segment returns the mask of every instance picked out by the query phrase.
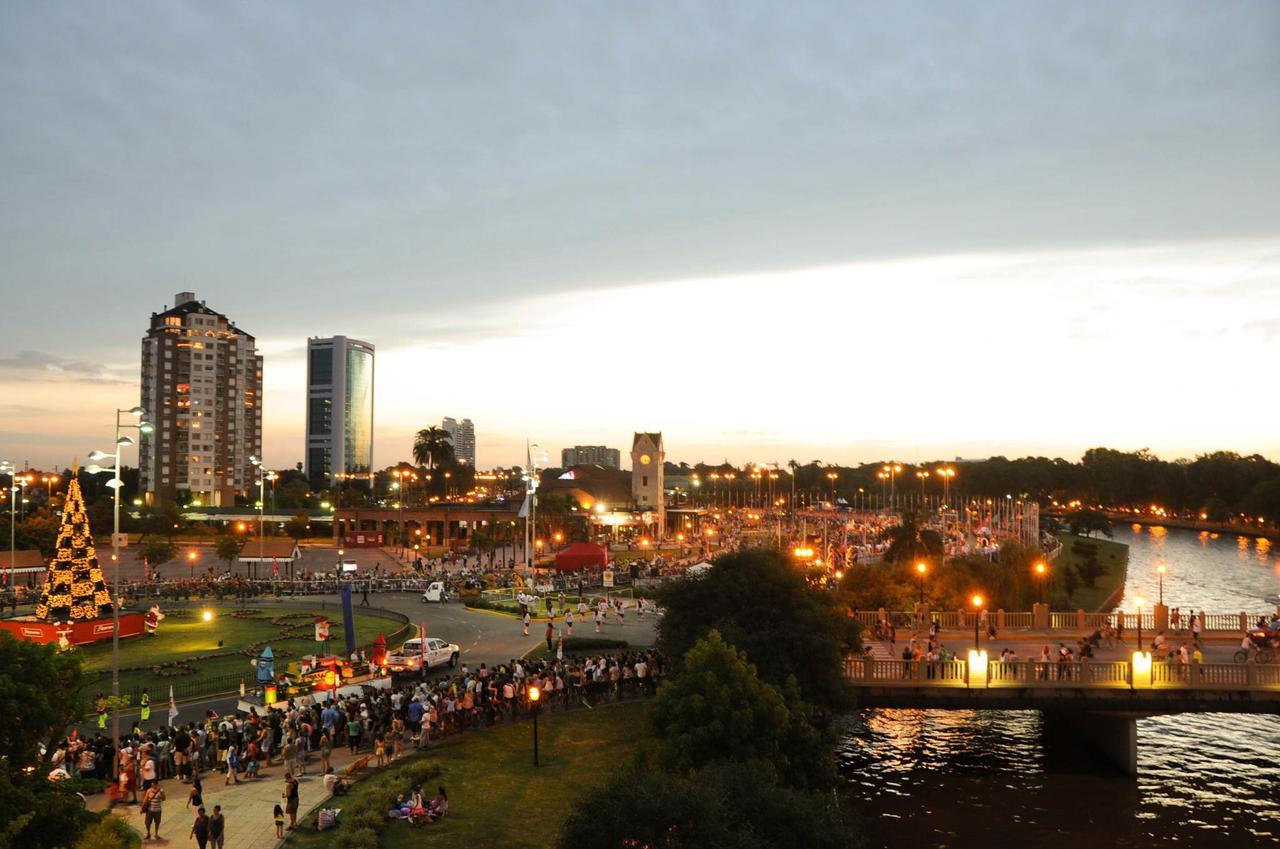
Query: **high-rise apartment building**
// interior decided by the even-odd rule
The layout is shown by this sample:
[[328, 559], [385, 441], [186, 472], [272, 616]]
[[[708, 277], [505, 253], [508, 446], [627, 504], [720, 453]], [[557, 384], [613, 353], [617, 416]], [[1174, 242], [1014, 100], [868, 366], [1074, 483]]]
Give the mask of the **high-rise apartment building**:
[[177, 293], [173, 307], [152, 315], [150, 327], [142, 341], [141, 402], [155, 428], [153, 433], [142, 435], [139, 448], [141, 485], [149, 503], [190, 499], [211, 506], [234, 506], [236, 493], [247, 490], [256, 478], [249, 457], [262, 454], [262, 358], [257, 354], [255, 340], [222, 314], [210, 309], [191, 292]]
[[442, 421], [441, 428], [449, 435], [456, 459], [460, 463], [475, 467], [476, 455], [476, 446], [474, 426], [470, 418], [464, 418], [460, 422], [451, 417], [445, 417]]
[[620, 469], [620, 450], [603, 446], [589, 446], [577, 445], [570, 448], [562, 449], [561, 468], [568, 468], [578, 465], [592, 464], [612, 469]]
[[374, 360], [375, 348], [372, 344], [342, 336], [308, 339], [308, 355], [305, 472], [313, 487], [331, 486], [335, 475], [367, 476], [371, 472], [373, 448]]

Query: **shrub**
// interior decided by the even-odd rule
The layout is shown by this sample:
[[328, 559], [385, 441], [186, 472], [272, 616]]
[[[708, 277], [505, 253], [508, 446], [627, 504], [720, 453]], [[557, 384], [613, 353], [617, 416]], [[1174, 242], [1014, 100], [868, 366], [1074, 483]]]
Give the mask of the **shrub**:
[[72, 849], [132, 849], [140, 844], [138, 836], [122, 819], [104, 813], [99, 819], [87, 826]]

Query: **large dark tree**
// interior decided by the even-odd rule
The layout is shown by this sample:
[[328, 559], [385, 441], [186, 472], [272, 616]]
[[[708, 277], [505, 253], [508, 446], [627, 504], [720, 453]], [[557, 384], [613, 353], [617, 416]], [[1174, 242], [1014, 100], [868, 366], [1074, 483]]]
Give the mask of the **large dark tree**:
[[663, 590], [659, 599], [666, 611], [658, 630], [661, 647], [670, 658], [681, 658], [711, 629], [719, 631], [725, 641], [744, 651], [762, 679], [781, 688], [794, 675], [804, 699], [824, 706], [842, 702], [841, 660], [847, 649], [860, 646], [857, 626], [830, 592], [809, 586], [800, 570], [778, 551], [767, 549], [747, 549], [720, 556], [706, 576], [677, 581]]

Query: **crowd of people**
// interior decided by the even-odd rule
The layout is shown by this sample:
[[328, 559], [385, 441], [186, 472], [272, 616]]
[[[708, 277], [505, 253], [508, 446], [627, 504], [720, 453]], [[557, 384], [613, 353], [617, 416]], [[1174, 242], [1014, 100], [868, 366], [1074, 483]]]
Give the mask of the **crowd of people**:
[[[159, 781], [175, 778], [189, 787], [186, 803], [195, 815], [193, 835], [203, 847], [225, 831], [220, 810], [208, 815], [203, 806], [203, 781], [214, 775], [227, 784], [261, 781], [275, 768], [285, 770], [281, 828], [297, 826], [297, 778], [316, 768], [330, 793], [343, 794], [347, 784], [331, 763], [334, 749], [344, 748], [354, 755], [367, 753], [377, 767], [392, 762], [410, 751], [424, 749], [444, 737], [523, 719], [534, 709], [556, 711], [651, 695], [662, 677], [664, 663], [659, 652], [649, 649], [542, 660], [512, 660], [492, 666], [484, 663], [473, 669], [464, 664], [455, 674], [383, 688], [364, 687], [360, 693], [326, 700], [291, 700], [265, 714], [223, 715], [210, 711], [199, 721], [151, 727], [136, 721], [117, 751], [102, 731], [87, 740], [74, 730], [57, 743], [51, 761], [53, 779], [80, 777], [106, 779], [112, 802], [137, 804], [146, 812], [146, 836], [159, 835], [164, 793]], [[421, 817], [439, 809], [417, 804]], [[540, 695], [536, 703], [529, 697], [535, 687]]]

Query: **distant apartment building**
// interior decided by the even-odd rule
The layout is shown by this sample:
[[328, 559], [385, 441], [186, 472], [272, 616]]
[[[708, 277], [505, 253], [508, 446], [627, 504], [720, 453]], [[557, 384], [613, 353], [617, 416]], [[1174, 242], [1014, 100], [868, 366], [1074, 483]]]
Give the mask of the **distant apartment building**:
[[561, 468], [570, 468], [574, 466], [591, 464], [611, 469], [620, 469], [620, 450], [603, 446], [589, 446], [577, 445], [570, 448], [563, 448], [561, 454]]
[[308, 339], [307, 403], [306, 416], [305, 474], [314, 487], [332, 486], [336, 476], [368, 477], [372, 469], [375, 349], [372, 344], [342, 336]]
[[173, 307], [152, 315], [150, 327], [142, 341], [141, 403], [155, 429], [141, 436], [139, 451], [141, 485], [148, 503], [195, 499], [209, 506], [234, 506], [236, 494], [249, 488], [256, 479], [249, 457], [262, 454], [262, 360], [253, 337], [237, 327], [228, 317], [209, 308], [191, 292], [177, 293]]
[[476, 442], [473, 422], [468, 418], [464, 418], [460, 422], [451, 417], [444, 417], [442, 422], [441, 428], [448, 434], [454, 450], [454, 454], [458, 462], [475, 468], [476, 460]]

